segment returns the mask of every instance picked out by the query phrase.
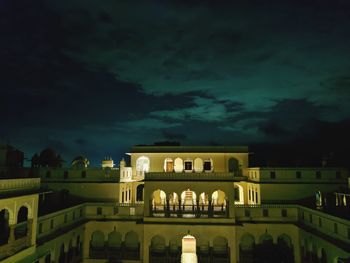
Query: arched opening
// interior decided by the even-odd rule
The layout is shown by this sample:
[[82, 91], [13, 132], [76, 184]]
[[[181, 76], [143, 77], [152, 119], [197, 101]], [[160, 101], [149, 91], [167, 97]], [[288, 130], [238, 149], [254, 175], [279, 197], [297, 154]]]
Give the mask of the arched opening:
[[107, 242], [108, 248], [115, 250], [117, 250], [121, 249], [122, 243], [122, 236], [120, 232], [118, 232], [114, 229], [113, 231], [108, 234], [108, 240]]
[[60, 248], [60, 250], [58, 262], [61, 263], [65, 263], [65, 257], [64, 244], [62, 244]]
[[15, 230], [15, 238], [18, 239], [26, 236], [27, 235], [28, 227], [28, 221], [27, 223], [28, 217], [28, 208], [24, 206], [21, 206], [18, 212], [17, 217], [17, 224]]
[[152, 197], [152, 201], [153, 209], [156, 210], [163, 210], [166, 203], [166, 195], [164, 191], [159, 189], [155, 191], [154, 190]]
[[276, 247], [273, 243], [273, 239], [271, 235], [266, 232], [262, 235], [260, 236], [259, 240], [259, 244], [255, 244], [254, 256], [254, 260], [257, 262], [280, 262], [276, 257], [277, 252], [276, 251]]
[[240, 251], [239, 252], [240, 258], [240, 262], [245, 263], [250, 263], [254, 262], [254, 256], [255, 240], [254, 236], [253, 236], [250, 234], [246, 234], [242, 236], [239, 246]]
[[226, 238], [224, 237], [219, 237], [221, 236], [217, 237], [213, 240], [213, 257], [221, 260], [219, 261], [222, 262], [226, 262], [224, 261], [225, 259], [227, 263], [230, 262], [229, 257], [229, 251], [228, 242]]
[[328, 262], [327, 258], [327, 254], [324, 248], [321, 248], [320, 251], [320, 257], [319, 262], [322, 263], [326, 263]]
[[203, 172], [203, 160], [200, 158], [196, 158], [194, 161], [194, 171], [198, 173], [201, 172]]
[[9, 236], [10, 232], [9, 223], [10, 215], [8, 210], [6, 209], [4, 209], [0, 211], [0, 245], [3, 245], [8, 243]]
[[176, 214], [174, 214], [175, 212], [176, 213], [179, 208], [179, 198], [177, 194], [178, 193], [173, 192], [169, 194], [169, 205], [170, 213], [173, 213], [173, 214], [171, 214], [176, 216]]
[[184, 168], [183, 164], [183, 160], [180, 158], [176, 158], [174, 161], [174, 171], [177, 173], [179, 173], [183, 172]]
[[141, 184], [137, 186], [136, 191], [136, 201], [138, 202], [142, 202], [144, 199], [144, 184]]
[[46, 255], [45, 258], [45, 263], [51, 263], [51, 253], [50, 253]]
[[197, 253], [199, 257], [199, 261], [201, 262], [206, 260], [209, 256], [210, 252], [210, 248], [209, 241], [207, 238], [203, 237], [201, 237], [198, 241], [197, 243], [198, 247]]
[[80, 235], [78, 235], [76, 241], [76, 256], [77, 254], [80, 258], [81, 254], [80, 254], [81, 252], [81, 244]]
[[104, 252], [105, 246], [105, 240], [104, 233], [100, 231], [96, 231], [92, 233], [90, 243], [90, 258], [99, 259], [104, 258], [105, 256], [105, 250]]
[[281, 261], [288, 263], [290, 263], [294, 262], [294, 254], [293, 249], [292, 240], [287, 234], [283, 234], [277, 237], [277, 247], [276, 251], [277, 257], [281, 259]]
[[115, 228], [114, 229], [114, 230], [108, 234], [107, 247], [109, 255], [112, 258], [121, 258], [122, 254], [122, 236], [120, 232], [117, 232]]
[[204, 159], [203, 168], [204, 172], [212, 172], [213, 170], [213, 160], [211, 159], [206, 159], [205, 161]]
[[316, 208], [320, 208], [318, 209], [322, 208], [323, 204], [323, 199], [322, 201], [323, 196], [321, 192], [322, 191], [317, 191], [315, 195], [315, 200]]
[[236, 176], [236, 174], [239, 170], [239, 163], [237, 159], [231, 157], [228, 161], [228, 168], [229, 172], [234, 173], [235, 173]]
[[166, 158], [164, 161], [164, 171], [167, 172], [173, 172], [174, 170], [174, 163], [173, 159], [169, 158]]
[[181, 244], [179, 239], [178, 238], [174, 238], [169, 241], [169, 261], [172, 262], [179, 262], [180, 260], [181, 252], [180, 247], [181, 249]]
[[190, 190], [189, 188], [181, 193], [181, 204], [182, 216], [185, 217], [195, 217], [195, 212], [197, 203], [196, 200], [197, 197], [195, 192]]
[[193, 170], [193, 160], [189, 159], [186, 159], [184, 162], [184, 171], [188, 173], [188, 172], [192, 172]]
[[151, 244], [149, 248], [150, 262], [166, 262], [166, 248], [165, 241], [164, 237], [163, 237], [159, 235], [155, 235], [151, 240]]
[[74, 254], [74, 249], [72, 244], [72, 240], [70, 240], [68, 248], [68, 253], [67, 257], [69, 263], [70, 262], [73, 260]]
[[244, 195], [243, 188], [242, 186], [238, 184], [234, 184], [234, 203], [238, 205], [243, 205], [244, 203]]
[[226, 211], [226, 196], [225, 192], [221, 191], [222, 190], [217, 190], [213, 192], [211, 197], [212, 199], [212, 208], [213, 216], [215, 217], [220, 216], [220, 217], [225, 215]]
[[150, 168], [150, 160], [149, 158], [145, 156], [140, 156], [136, 161], [136, 170], [137, 176], [144, 176], [144, 172], [145, 173], [149, 172]]
[[273, 244], [273, 240], [272, 236], [267, 233], [264, 233], [264, 234], [260, 236], [259, 241], [260, 244]]
[[132, 259], [134, 260], [139, 259], [139, 240], [137, 232], [131, 231], [125, 234], [125, 241], [124, 243], [125, 247], [125, 251], [124, 255], [125, 259]]

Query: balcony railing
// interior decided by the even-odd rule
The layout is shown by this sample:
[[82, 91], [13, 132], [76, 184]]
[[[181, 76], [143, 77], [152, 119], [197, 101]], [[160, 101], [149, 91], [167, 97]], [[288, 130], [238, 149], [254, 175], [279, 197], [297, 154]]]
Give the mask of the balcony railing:
[[1, 179], [0, 182], [0, 192], [3, 193], [19, 191], [28, 190], [35, 190], [40, 188], [40, 178], [18, 178], [14, 179]]
[[223, 218], [227, 218], [229, 214], [229, 201], [226, 201], [226, 205], [216, 205], [210, 204], [206, 205], [198, 204], [188, 205], [180, 204], [182, 205], [177, 204], [173, 205], [169, 204], [159, 205], [153, 205], [151, 200], [150, 202], [150, 215], [154, 217], [162, 217], [197, 218], [210, 218], [214, 217]]
[[236, 175], [232, 172], [212, 172], [190, 173], [160, 172], [152, 172], [150, 173], [146, 173], [145, 176], [145, 181], [181, 181], [185, 180], [186, 181], [190, 180], [197, 181], [234, 181], [243, 179], [245, 177]]

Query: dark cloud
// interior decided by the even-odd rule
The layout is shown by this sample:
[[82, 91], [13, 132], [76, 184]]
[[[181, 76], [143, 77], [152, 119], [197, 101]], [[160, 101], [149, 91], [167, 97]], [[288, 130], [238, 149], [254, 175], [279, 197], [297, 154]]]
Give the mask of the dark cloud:
[[341, 144], [349, 127], [347, 119], [350, 113], [349, 99], [350, 37], [350, 4], [345, 1], [275, 1], [256, 3], [244, 1], [227, 2], [201, 1], [156, 1], [135, 3], [107, 0], [102, 7], [94, 1], [32, 1], [6, 0], [0, 2], [0, 58], [1, 86], [0, 110], [3, 114], [0, 135], [29, 153], [51, 146], [69, 158], [84, 153], [96, 163], [107, 154], [120, 154], [134, 144], [150, 144], [161, 139], [180, 141], [184, 144], [282, 144], [299, 142], [328, 145], [325, 150], [315, 147], [321, 153], [332, 150], [332, 145]]
[[177, 133], [170, 130], [162, 130], [162, 134], [165, 139], [167, 140], [184, 141], [187, 137], [187, 135], [183, 133]]

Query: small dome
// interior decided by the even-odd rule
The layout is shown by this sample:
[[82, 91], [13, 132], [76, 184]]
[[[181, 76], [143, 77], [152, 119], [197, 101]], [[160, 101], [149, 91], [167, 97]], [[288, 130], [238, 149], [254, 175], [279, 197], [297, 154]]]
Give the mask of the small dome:
[[86, 168], [88, 167], [90, 163], [88, 159], [86, 157], [82, 156], [78, 156], [74, 158], [72, 162], [72, 167], [80, 169]]

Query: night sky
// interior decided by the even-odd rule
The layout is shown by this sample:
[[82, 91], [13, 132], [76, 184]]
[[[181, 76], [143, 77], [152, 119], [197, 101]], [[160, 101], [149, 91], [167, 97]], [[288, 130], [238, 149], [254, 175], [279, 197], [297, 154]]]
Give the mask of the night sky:
[[69, 163], [74, 156], [85, 154], [95, 166], [107, 155], [117, 160], [134, 144], [151, 144], [158, 141], [177, 141], [184, 145], [249, 145], [264, 164], [271, 164], [267, 156], [274, 151], [278, 157], [283, 151], [298, 166], [307, 155], [319, 161], [320, 156], [335, 159], [342, 164], [349, 164], [349, 152], [350, 120], [350, 5], [349, 0], [221, 1], [128, 1], [106, 0], [101, 1], [83, 0], [0, 0], [0, 139], [24, 151], [27, 158], [49, 146], [55, 149]]

